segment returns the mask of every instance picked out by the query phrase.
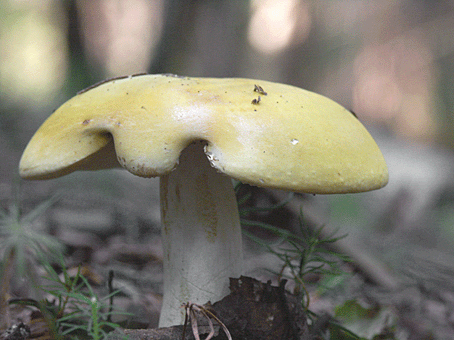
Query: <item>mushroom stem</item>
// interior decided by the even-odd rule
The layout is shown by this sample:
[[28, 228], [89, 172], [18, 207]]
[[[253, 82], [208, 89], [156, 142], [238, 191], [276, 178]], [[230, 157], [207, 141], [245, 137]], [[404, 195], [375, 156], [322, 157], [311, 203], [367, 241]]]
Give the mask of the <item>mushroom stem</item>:
[[230, 178], [217, 172], [210, 164], [205, 154], [201, 143], [193, 143], [182, 152], [178, 167], [168, 175], [161, 177], [160, 183], [162, 232], [164, 255], [164, 287], [163, 304], [160, 317], [159, 326], [165, 327], [184, 323], [184, 311], [181, 305], [189, 301], [200, 304], [218, 301], [228, 294], [229, 277], [239, 277], [242, 273], [242, 240], [237, 203], [232, 183]]

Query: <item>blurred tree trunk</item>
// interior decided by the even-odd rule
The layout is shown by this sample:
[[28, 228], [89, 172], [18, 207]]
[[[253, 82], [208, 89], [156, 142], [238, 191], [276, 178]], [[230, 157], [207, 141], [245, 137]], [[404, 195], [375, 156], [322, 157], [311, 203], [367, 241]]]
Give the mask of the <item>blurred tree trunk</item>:
[[219, 0], [215, 1], [201, 0], [170, 0], [165, 2], [164, 29], [155, 59], [150, 68], [150, 73], [172, 73], [195, 76], [213, 76], [217, 77], [238, 76], [241, 71], [240, 66], [243, 60], [246, 41], [245, 36], [247, 22], [249, 15], [249, 2], [241, 0]]
[[97, 71], [90, 67], [86, 57], [85, 49], [82, 42], [82, 38], [79, 14], [77, 9], [77, 5], [75, 0], [64, 2], [67, 15], [68, 25], [68, 30], [67, 34], [69, 54], [69, 71], [66, 89], [67, 97], [72, 97], [76, 92], [81, 90], [102, 79], [103, 75], [101, 71], [95, 72]]

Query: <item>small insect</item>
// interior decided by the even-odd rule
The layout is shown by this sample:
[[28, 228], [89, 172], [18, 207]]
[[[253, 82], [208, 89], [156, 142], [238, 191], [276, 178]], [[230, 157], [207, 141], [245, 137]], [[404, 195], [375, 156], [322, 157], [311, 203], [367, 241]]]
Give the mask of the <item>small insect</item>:
[[261, 98], [259, 95], [257, 99], [253, 99], [251, 103], [255, 105], [259, 104], [260, 100], [261, 102]]
[[197, 314], [204, 316], [209, 322], [210, 332], [204, 340], [211, 340], [215, 334], [214, 327], [212, 319], [214, 319], [222, 328], [227, 336], [228, 340], [232, 340], [230, 333], [224, 323], [222, 323], [216, 315], [206, 307], [204, 306], [189, 302], [182, 305], [186, 312], [183, 330], [182, 340], [185, 340], [186, 327], [189, 318], [191, 324], [194, 337], [196, 340], [200, 340], [199, 331], [198, 332]]
[[254, 87], [254, 91], [266, 96], [267, 94], [263, 89], [261, 86], [255, 84]]

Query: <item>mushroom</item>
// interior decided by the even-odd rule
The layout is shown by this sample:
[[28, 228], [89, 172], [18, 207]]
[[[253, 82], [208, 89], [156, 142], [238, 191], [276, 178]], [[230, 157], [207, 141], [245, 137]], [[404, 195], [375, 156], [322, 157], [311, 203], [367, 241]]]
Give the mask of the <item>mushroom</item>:
[[[164, 259], [164, 286], [163, 305], [160, 320], [161, 327], [182, 323], [184, 310], [179, 306], [189, 301], [200, 304], [219, 300], [228, 294], [228, 277], [239, 277], [242, 273], [242, 240], [237, 205], [231, 178], [260, 187], [277, 188], [298, 192], [318, 194], [352, 193], [377, 189], [386, 185], [388, 178], [387, 166], [377, 145], [362, 124], [346, 109], [326, 97], [292, 86], [257, 80], [228, 78], [224, 79], [179, 77], [172, 75], [138, 75], [109, 80], [81, 92], [58, 108], [37, 131], [26, 148], [20, 162], [20, 175], [27, 179], [49, 179], [65, 175], [77, 170], [92, 170], [123, 167], [136, 176], [149, 177], [160, 176], [160, 189]], [[258, 87], [265, 93], [259, 103], [251, 103]]]

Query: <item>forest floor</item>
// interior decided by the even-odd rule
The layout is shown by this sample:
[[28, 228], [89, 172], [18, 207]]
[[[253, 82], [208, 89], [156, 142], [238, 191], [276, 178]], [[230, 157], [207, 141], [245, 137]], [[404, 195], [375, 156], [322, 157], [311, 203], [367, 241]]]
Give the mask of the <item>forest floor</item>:
[[[12, 181], [2, 181], [0, 185], [0, 206], [5, 209], [14, 202], [15, 191], [19, 190], [21, 209], [25, 215], [57, 193], [60, 197], [44, 212], [33, 221], [33, 230], [51, 235], [65, 246], [65, 265], [70, 276], [74, 276], [79, 268], [99, 299], [109, 294], [109, 281], [112, 288], [122, 290], [113, 300], [116, 309], [131, 314], [113, 319], [128, 328], [157, 328], [162, 294], [162, 251], [160, 237], [160, 227], [158, 181], [135, 178], [123, 171], [113, 171], [105, 175], [86, 173], [75, 174], [58, 180], [39, 182], [21, 182], [19, 186]], [[384, 258], [372, 254], [394, 251], [405, 244], [402, 234], [391, 236], [377, 232], [361, 245], [355, 245], [347, 237], [325, 248], [351, 257], [352, 262], [340, 262], [341, 275], [333, 276], [319, 274], [307, 275], [304, 287], [310, 298], [307, 327], [313, 337], [327, 340], [336, 330], [331, 324], [340, 324], [366, 339], [454, 339], [454, 265], [449, 256], [435, 251], [413, 250], [407, 252], [397, 265], [386, 262]], [[246, 275], [266, 285], [269, 280], [274, 287], [279, 287], [280, 278], [277, 274], [285, 264], [271, 251], [244, 237]], [[298, 196], [279, 212], [262, 213], [252, 217], [298, 234], [299, 209], [303, 207], [307, 226], [316, 230], [319, 225], [317, 201], [310, 196]], [[37, 260], [31, 258], [26, 276], [38, 278], [36, 282], [23, 278], [14, 267], [8, 286], [3, 275], [2, 294], [10, 299], [37, 301], [45, 299], [54, 304], [56, 300], [35, 287], [47, 283], [39, 277], [45, 273]], [[23, 323], [29, 326], [34, 337], [46, 326], [36, 321], [36, 308], [19, 304], [12, 304], [2, 310], [2, 329]], [[251, 188], [251, 202], [263, 206], [276, 203], [284, 197], [281, 193], [275, 193]], [[279, 238], [274, 234], [256, 227], [244, 228], [271, 245], [278, 245]], [[283, 272], [289, 279], [285, 287], [291, 295], [299, 285], [286, 268]], [[8, 254], [3, 254], [3, 270], [7, 267], [5, 260]], [[372, 213], [371, 218], [386, 218]], [[9, 339], [3, 331], [3, 339]]]

